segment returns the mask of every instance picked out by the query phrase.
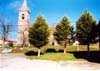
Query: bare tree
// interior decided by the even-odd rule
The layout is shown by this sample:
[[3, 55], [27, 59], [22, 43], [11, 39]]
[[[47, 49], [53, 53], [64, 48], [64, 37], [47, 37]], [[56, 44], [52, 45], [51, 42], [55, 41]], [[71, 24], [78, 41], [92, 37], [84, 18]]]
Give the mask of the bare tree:
[[6, 21], [7, 20], [3, 17], [0, 17], [0, 35], [3, 41], [2, 45], [3, 45], [4, 48], [5, 46], [5, 42], [7, 41], [9, 33], [11, 32], [12, 26], [11, 28], [12, 25]]

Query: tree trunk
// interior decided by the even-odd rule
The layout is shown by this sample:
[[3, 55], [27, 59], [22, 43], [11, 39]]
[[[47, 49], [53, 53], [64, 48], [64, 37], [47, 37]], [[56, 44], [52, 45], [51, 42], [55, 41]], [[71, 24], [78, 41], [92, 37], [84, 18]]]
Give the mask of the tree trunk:
[[89, 46], [89, 42], [87, 45], [87, 50], [90, 51]]
[[100, 50], [100, 35], [99, 37], [99, 52]]
[[66, 54], [66, 42], [64, 45], [64, 54]]
[[66, 54], [66, 48], [64, 48], [64, 54]]
[[100, 40], [99, 42], [99, 52], [100, 50]]
[[38, 50], [38, 57], [40, 57], [40, 47]]
[[90, 43], [87, 44], [88, 56], [90, 55], [89, 51], [90, 51], [89, 47]]
[[79, 51], [79, 44], [77, 40], [76, 48], [77, 46], [77, 51]]

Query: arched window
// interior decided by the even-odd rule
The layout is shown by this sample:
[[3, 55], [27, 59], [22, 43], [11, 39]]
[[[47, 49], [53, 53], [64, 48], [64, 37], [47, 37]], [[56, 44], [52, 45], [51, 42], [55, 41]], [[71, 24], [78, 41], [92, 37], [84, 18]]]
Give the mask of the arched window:
[[22, 19], [26, 18], [25, 17], [23, 13], [22, 15]]

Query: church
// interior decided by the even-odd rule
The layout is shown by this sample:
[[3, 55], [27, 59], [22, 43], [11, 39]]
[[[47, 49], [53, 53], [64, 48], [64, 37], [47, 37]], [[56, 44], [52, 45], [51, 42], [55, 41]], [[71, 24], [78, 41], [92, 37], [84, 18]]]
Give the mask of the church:
[[[30, 12], [27, 4], [27, 0], [24, 0], [24, 1], [20, 9], [19, 10], [18, 24], [18, 30], [17, 41], [17, 45], [19, 45], [19, 46], [24, 44], [25, 45], [29, 45], [28, 36], [29, 32], [28, 32], [30, 24]], [[52, 45], [57, 45], [57, 42], [55, 41], [53, 36], [51, 32], [49, 39], [49, 44], [51, 45], [54, 44]], [[51, 26], [51, 28], [52, 28], [52, 27]], [[50, 29], [50, 28], [49, 27], [49, 29]]]
[[18, 45], [24, 45], [22, 44], [29, 45], [28, 38], [28, 36], [29, 32], [28, 34], [30, 20], [30, 13], [29, 9], [27, 5], [27, 0], [24, 0], [24, 1], [20, 9], [19, 10], [18, 24], [18, 29], [17, 42]]

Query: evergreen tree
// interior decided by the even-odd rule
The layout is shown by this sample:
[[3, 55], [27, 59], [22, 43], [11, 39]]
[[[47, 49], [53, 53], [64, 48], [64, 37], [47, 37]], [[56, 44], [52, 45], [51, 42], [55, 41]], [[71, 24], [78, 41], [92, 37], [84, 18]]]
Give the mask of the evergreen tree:
[[70, 29], [71, 29], [70, 22], [66, 16], [64, 17], [63, 18], [60, 23], [59, 22], [56, 26], [56, 30], [54, 34], [54, 38], [57, 40], [58, 44], [63, 45], [64, 49], [64, 53], [66, 53], [66, 48], [69, 38], [67, 37], [71, 34]]
[[95, 33], [96, 29], [95, 31], [96, 27], [96, 22], [93, 18], [91, 14], [90, 16], [90, 12], [89, 14], [87, 11], [83, 13], [81, 17], [80, 17], [76, 23], [76, 31], [78, 40], [83, 43], [86, 43], [87, 45], [88, 53], [89, 51], [89, 47], [90, 43], [94, 40], [96, 36], [96, 31]]
[[99, 39], [99, 52], [100, 50], [100, 19], [98, 25], [98, 29]]
[[71, 32], [71, 38], [72, 44], [75, 40], [75, 35], [74, 37], [75, 33], [74, 28], [72, 25], [70, 30]]
[[40, 48], [45, 45], [50, 41], [48, 39], [49, 35], [48, 26], [45, 19], [41, 16], [37, 17], [37, 18], [34, 24], [30, 27], [29, 32], [29, 40], [30, 44], [38, 48], [39, 49], [38, 52], [38, 56], [40, 56]]

